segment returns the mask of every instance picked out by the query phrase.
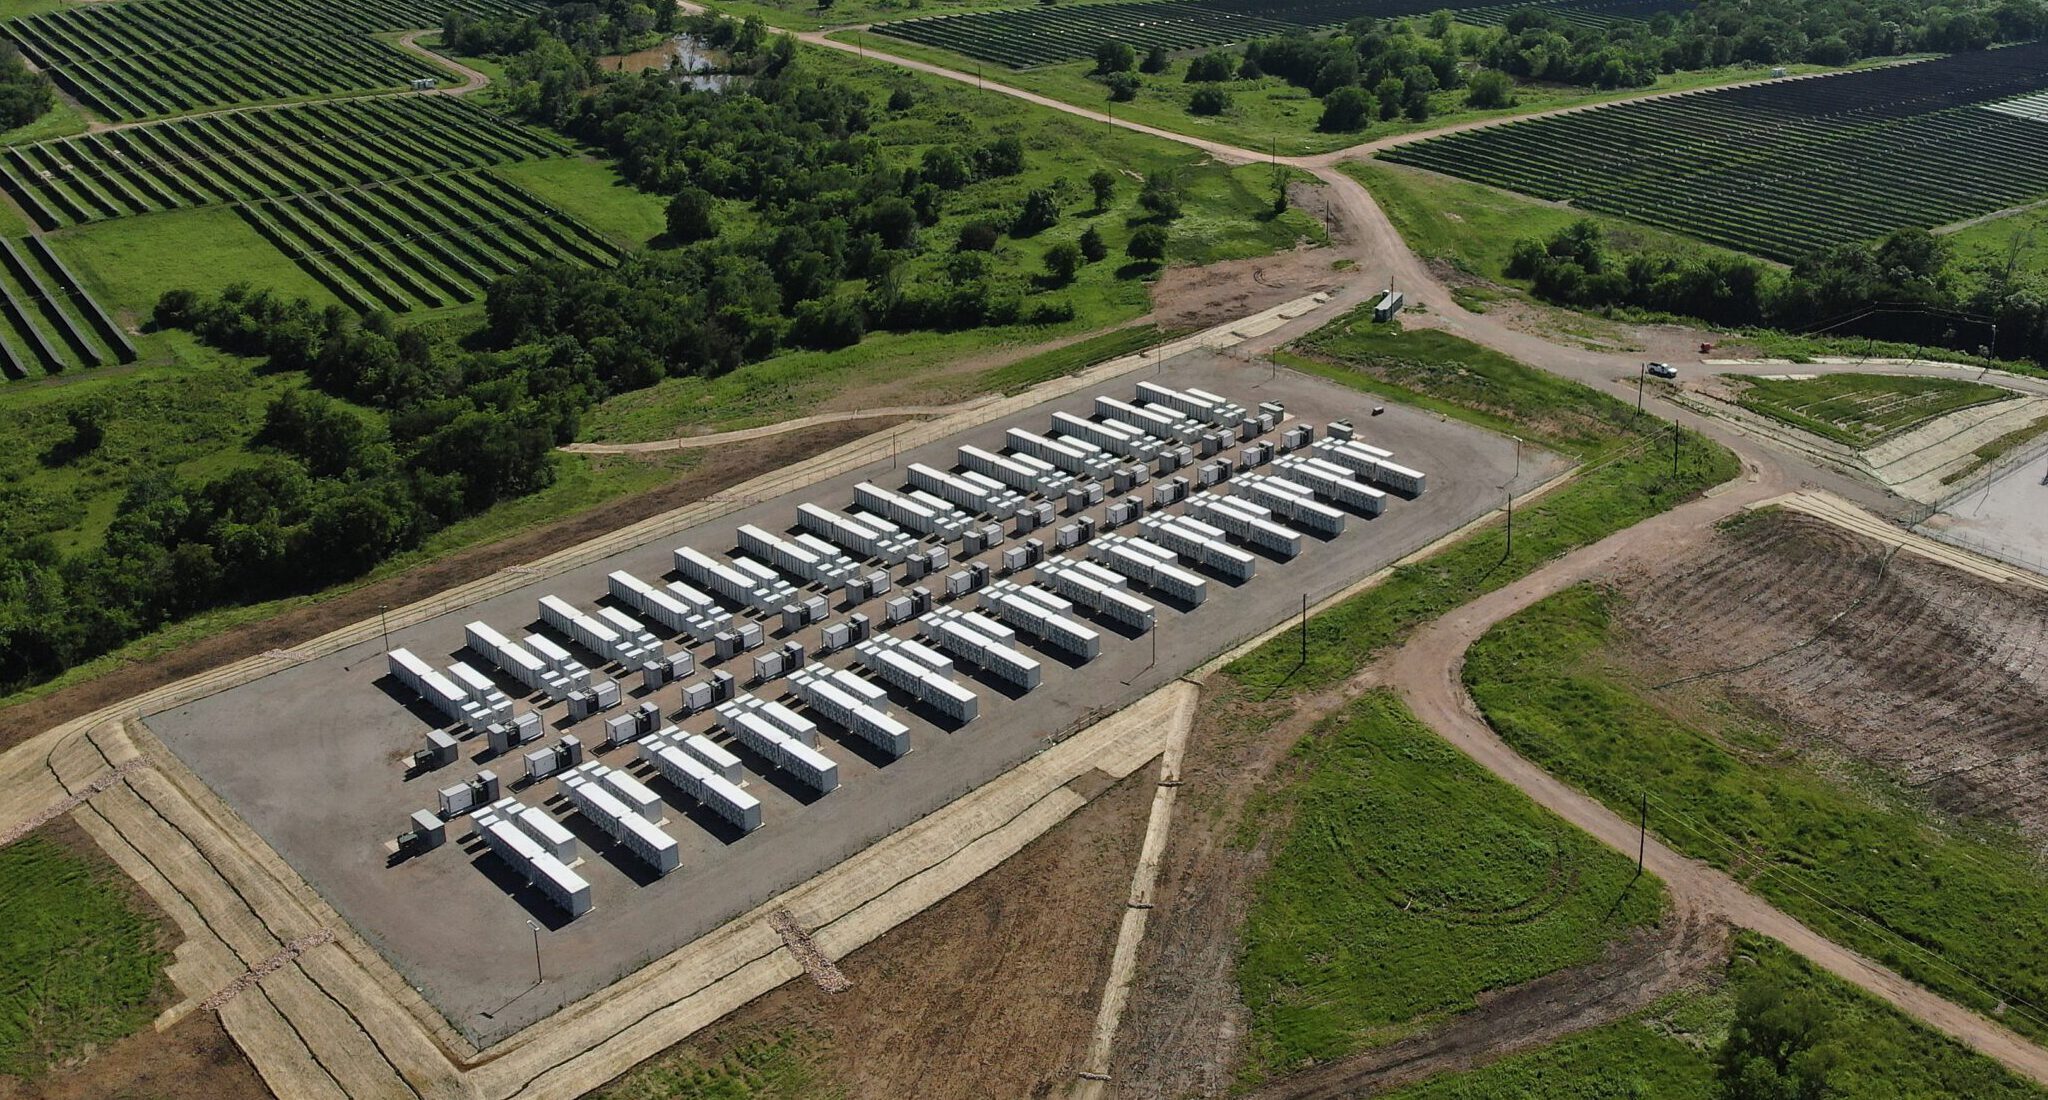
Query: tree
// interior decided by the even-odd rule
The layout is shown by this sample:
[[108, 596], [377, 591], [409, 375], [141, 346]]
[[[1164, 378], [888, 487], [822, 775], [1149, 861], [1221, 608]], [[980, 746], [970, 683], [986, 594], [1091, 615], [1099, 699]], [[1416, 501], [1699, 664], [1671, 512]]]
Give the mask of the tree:
[[968, 159], [956, 147], [942, 145], [928, 148], [923, 155], [921, 166], [921, 175], [924, 180], [946, 191], [957, 190], [970, 182], [972, 170]]
[[887, 103], [887, 109], [892, 113], [900, 114], [914, 108], [916, 101], [915, 93], [907, 86], [898, 86], [892, 90]]
[[1084, 261], [1082, 250], [1073, 242], [1061, 242], [1049, 248], [1044, 258], [1045, 269], [1056, 285], [1065, 285], [1071, 282]]
[[666, 215], [668, 237], [677, 244], [687, 244], [714, 238], [719, 233], [716, 221], [716, 200], [710, 193], [700, 188], [686, 187], [675, 195], [668, 204]]
[[1230, 80], [1237, 67], [1236, 62], [1232, 55], [1223, 51], [1212, 51], [1191, 61], [1185, 79], [1189, 83], [1211, 82], [1222, 82]]
[[1107, 88], [1111, 102], [1129, 102], [1135, 98], [1140, 87], [1140, 81], [1135, 75], [1128, 72], [1116, 72], [1104, 78], [1104, 83]]
[[1725, 1100], [1819, 1100], [1828, 1095], [1828, 1077], [1840, 1059], [1840, 1051], [1829, 1039], [1830, 1014], [1812, 992], [1790, 990], [1776, 978], [1760, 977], [1751, 980], [1738, 995], [1735, 1016], [1717, 1059], [1720, 1094]]
[[1497, 70], [1483, 69], [1470, 78], [1465, 104], [1470, 108], [1484, 110], [1510, 108], [1516, 104], [1514, 80], [1506, 74]]
[[1116, 176], [1106, 168], [1098, 168], [1090, 174], [1087, 181], [1094, 198], [1094, 210], [1099, 213], [1108, 210], [1114, 199], [1116, 188]]
[[1017, 237], [1028, 237], [1054, 225], [1059, 221], [1060, 213], [1057, 201], [1048, 189], [1038, 188], [1027, 193], [1024, 203], [1011, 225], [1011, 235]]
[[961, 228], [956, 244], [956, 251], [966, 253], [986, 253], [992, 251], [998, 243], [1000, 230], [994, 223], [984, 220], [976, 220], [965, 225]]
[[1167, 251], [1168, 236], [1164, 227], [1156, 224], [1148, 224], [1138, 228], [1127, 245], [1126, 254], [1134, 260], [1158, 262], [1164, 259]]
[[1169, 171], [1158, 171], [1147, 177], [1141, 190], [1138, 200], [1140, 206], [1162, 221], [1169, 221], [1179, 217], [1182, 212], [1180, 197], [1180, 182], [1177, 176]]
[[1379, 117], [1381, 121], [1389, 121], [1398, 116], [1402, 109], [1407, 93], [1407, 85], [1400, 77], [1389, 75], [1376, 85], [1373, 95], [1379, 106]]
[[1140, 66], [1140, 71], [1147, 74], [1156, 74], [1164, 72], [1169, 66], [1169, 57], [1167, 51], [1162, 46], [1154, 45], [1148, 51]]
[[1215, 116], [1224, 113], [1230, 107], [1230, 97], [1224, 90], [1212, 86], [1199, 89], [1191, 97], [1189, 109], [1191, 113], [1200, 116]]
[[1025, 154], [1021, 140], [1014, 136], [1007, 136], [996, 140], [978, 150], [975, 155], [975, 168], [983, 178], [1005, 178], [1021, 174], [1025, 166]]
[[1129, 72], [1136, 64], [1136, 55], [1134, 49], [1128, 44], [1115, 41], [1105, 41], [1098, 46], [1095, 53], [1096, 62], [1095, 75], [1106, 75]]
[[1372, 96], [1356, 86], [1346, 86], [1331, 92], [1324, 100], [1324, 109], [1318, 124], [1318, 130], [1333, 133], [1350, 133], [1364, 129], [1378, 109], [1378, 104]]
[[1089, 225], [1078, 241], [1078, 249], [1086, 261], [1091, 263], [1099, 262], [1108, 256], [1108, 248], [1097, 227]]

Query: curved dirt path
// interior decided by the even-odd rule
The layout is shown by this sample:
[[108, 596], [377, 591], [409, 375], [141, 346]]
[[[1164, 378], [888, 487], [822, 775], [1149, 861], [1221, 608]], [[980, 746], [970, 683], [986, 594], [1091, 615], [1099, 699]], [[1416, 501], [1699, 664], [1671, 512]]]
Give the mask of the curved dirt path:
[[[1760, 450], [1758, 444], [1712, 425], [1704, 428], [1743, 458], [1748, 478], [1711, 497], [1696, 500], [1564, 557], [1515, 583], [1461, 607], [1423, 629], [1391, 658], [1390, 680], [1417, 715], [1463, 752], [1555, 813], [1617, 850], [1632, 851], [1637, 841], [1635, 826], [1513, 751], [1481, 719], [1460, 682], [1464, 651], [1492, 625], [1556, 591], [1636, 557], [1667, 555], [1674, 546], [1710, 536], [1713, 524], [1746, 506], [1798, 489], [1805, 480], [1832, 480], [1798, 458]], [[2038, 1083], [2048, 1086], [2048, 1050], [1820, 935], [1715, 869], [1652, 841], [1647, 846], [1645, 867], [1662, 878], [1673, 895], [1744, 928], [1772, 936], [1817, 965]], [[1414, 298], [1426, 297], [1429, 313], [1415, 319], [1610, 393], [1632, 393], [1636, 357], [1566, 347], [1459, 307], [1426, 264], [1412, 252], [1364, 187], [1335, 167], [1350, 151], [1314, 157], [1276, 159], [1314, 174], [1330, 188], [1332, 205], [1341, 208], [1357, 244], [1376, 259], [1377, 270]], [[1194, 147], [1227, 162], [1246, 163], [1268, 159], [1251, 150], [1146, 126], [998, 83], [991, 89], [1049, 109]], [[990, 88], [974, 75], [831, 40], [819, 32], [805, 32], [798, 39], [961, 83]], [[1316, 312], [1326, 317], [1372, 294], [1353, 285]], [[1683, 417], [1685, 411], [1658, 398], [1645, 402], [1665, 418]]]
[[464, 77], [464, 83], [453, 89], [436, 89], [437, 94], [456, 96], [468, 95], [481, 90], [492, 82], [489, 76], [454, 59], [427, 49], [417, 44], [420, 38], [437, 30], [422, 29], [405, 33], [396, 41], [399, 47], [438, 67], [455, 71]]
[[998, 398], [986, 396], [949, 406], [898, 406], [814, 415], [751, 428], [649, 441], [625, 443], [574, 443], [558, 447], [560, 451], [585, 454], [641, 454], [704, 448], [763, 439], [825, 424], [892, 418], [934, 418], [968, 410]]
[[[1753, 479], [1718, 496], [1691, 502], [1558, 560], [1510, 586], [1474, 600], [1421, 630], [1391, 658], [1387, 678], [1415, 714], [1458, 748], [1571, 823], [1619, 851], [1628, 852], [1638, 843], [1637, 825], [1526, 759], [1505, 743], [1482, 718], [1461, 681], [1466, 651], [1491, 627], [1545, 597], [1583, 580], [1610, 574], [1632, 561], [1649, 562], [1710, 537], [1713, 523], [1788, 488], [1780, 470], [1766, 464]], [[1652, 839], [1645, 847], [1645, 866], [1673, 892], [1737, 925], [1775, 938], [1821, 968], [1877, 996], [2036, 1083], [2048, 1084], [2048, 1050], [1819, 934], [1744, 888], [1723, 872]]]

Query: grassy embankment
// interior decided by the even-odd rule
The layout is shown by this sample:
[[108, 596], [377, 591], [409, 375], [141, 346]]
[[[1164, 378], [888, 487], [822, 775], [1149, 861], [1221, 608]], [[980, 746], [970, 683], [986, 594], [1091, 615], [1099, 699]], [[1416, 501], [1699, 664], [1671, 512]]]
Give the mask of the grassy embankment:
[[1444, 1075], [1389, 1094], [1389, 1100], [1489, 1100], [1510, 1096], [1528, 1100], [1583, 1100], [1608, 1097], [1703, 1097], [1717, 1094], [1717, 1054], [1735, 1017], [1735, 1004], [1744, 991], [1768, 984], [1813, 999], [1822, 1018], [1821, 1044], [1840, 1055], [1827, 1079], [1828, 1096], [1840, 1100], [1894, 1100], [1901, 1097], [1969, 1097], [1984, 1100], [2021, 1100], [2043, 1094], [1989, 1060], [1810, 965], [1772, 940], [1741, 932], [1718, 986], [1674, 995], [1643, 1013], [1465, 1073]]
[[7, 1078], [19, 1078], [33, 1096], [35, 1077], [53, 1067], [146, 1026], [154, 1013], [169, 948], [162, 925], [133, 898], [114, 867], [101, 857], [82, 855], [39, 833], [0, 850], [0, 972], [0, 1093]]
[[1653, 877], [1637, 878], [1633, 862], [1552, 815], [1440, 740], [1390, 693], [1376, 691], [1328, 721], [1294, 750], [1291, 821], [1249, 913], [1238, 981], [1251, 1014], [1252, 1045], [1240, 1077], [1253, 1080], [1396, 1039], [1475, 1006], [1477, 995], [1596, 958], [1606, 940], [1658, 918], [1667, 904], [1662, 887]]
[[2048, 971], [2048, 890], [2033, 850], [1990, 826], [1965, 827], [1935, 817], [1924, 798], [1881, 771], [1811, 750], [1813, 739], [1744, 714], [1734, 701], [1684, 706], [1644, 688], [1630, 640], [1611, 629], [1614, 595], [1586, 585], [1557, 594], [1497, 626], [1469, 652], [1464, 679], [1489, 721], [1516, 750], [1624, 813], [1648, 793], [1651, 823], [1673, 847], [1725, 869], [1810, 926], [1942, 994], [2039, 1039], [2047, 1035]]
[[1949, 379], [1844, 373], [1799, 380], [1735, 376], [1730, 379], [1743, 387], [1737, 398], [1742, 407], [1819, 436], [1854, 448], [1863, 448], [1947, 414], [1978, 405], [2011, 398], [2011, 392], [2000, 387]]

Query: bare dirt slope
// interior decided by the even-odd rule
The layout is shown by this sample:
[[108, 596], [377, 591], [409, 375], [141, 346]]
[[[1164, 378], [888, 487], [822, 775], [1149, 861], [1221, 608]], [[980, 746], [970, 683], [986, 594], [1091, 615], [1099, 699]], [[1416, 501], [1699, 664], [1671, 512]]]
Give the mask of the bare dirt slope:
[[806, 980], [789, 982], [652, 1061], [713, 1062], [742, 1043], [794, 1032], [810, 1036], [820, 1079], [849, 1100], [955, 1100], [1064, 1096], [1081, 1064], [1149, 808], [1157, 766], [1146, 766], [1103, 793], [1001, 866], [865, 948], [837, 962], [854, 987], [831, 997]]
[[2048, 710], [2048, 594], [1981, 581], [1797, 513], [1759, 513], [1690, 553], [1625, 576], [1618, 585], [1628, 601], [1616, 624], [1628, 644], [1620, 647], [1669, 690], [1701, 698], [1718, 693], [1734, 699], [1792, 735], [1884, 769], [1927, 794], [1940, 811], [1964, 817], [2011, 820], [2039, 843], [2048, 842], [2048, 731], [2039, 721]]

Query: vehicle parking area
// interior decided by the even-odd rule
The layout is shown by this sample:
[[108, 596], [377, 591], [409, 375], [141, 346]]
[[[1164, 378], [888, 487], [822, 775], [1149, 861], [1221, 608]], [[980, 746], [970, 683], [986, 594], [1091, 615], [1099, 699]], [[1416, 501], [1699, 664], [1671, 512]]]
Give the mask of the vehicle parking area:
[[[424, 694], [377, 639], [146, 718], [144, 722], [396, 966], [457, 1028], [481, 1044], [506, 1036], [825, 870], [1220, 653], [1502, 504], [1565, 470], [1564, 459], [1426, 412], [1391, 405], [1373, 416], [1374, 397], [1312, 377], [1199, 351], [1118, 378], [582, 567], [390, 633], [388, 647], [441, 681]], [[1104, 473], [1099, 500], [1011, 487], [987, 491], [988, 513], [946, 515], [930, 498], [977, 484], [966, 448], [1011, 460], [1019, 429], [1068, 447], [1084, 433], [1120, 431], [1098, 397], [1146, 408], [1138, 383], [1217, 394], [1257, 418], [1264, 402], [1285, 407], [1271, 428], [1203, 455], [1199, 438], [1135, 440], [1145, 453], [1190, 451], [1193, 462], [1118, 489], [1136, 460], [1101, 453], [1044, 485], [1083, 485]], [[913, 579], [915, 566], [846, 549], [837, 566], [820, 553], [816, 576], [886, 573], [889, 590], [863, 597], [768, 561], [761, 538], [816, 548], [823, 525], [802, 504], [868, 525], [896, 499], [913, 505], [891, 522], [920, 558], [943, 546], [946, 563]], [[1300, 460], [1344, 464], [1325, 441], [1330, 421], [1349, 420], [1357, 439], [1428, 479], [1420, 496], [1389, 492], [1376, 516], [1369, 495]], [[855, 643], [857, 615], [884, 649], [915, 643], [948, 662], [946, 697], [922, 700]], [[547, 657], [548, 687], [537, 691], [472, 643], [477, 622], [522, 651], [530, 638], [588, 672], [565, 686]], [[709, 591], [722, 638], [656, 623], [620, 572], [657, 591]], [[497, 775], [499, 804], [480, 802], [447, 815], [443, 846], [393, 853], [394, 837], [442, 816], [442, 791], [466, 786], [483, 769]], [[1169, 573], [1100, 591], [1107, 547], [1132, 538], [1171, 549]], [[535, 739], [471, 730], [431, 694], [450, 690], [474, 703], [500, 692]], [[602, 650], [629, 644], [622, 617], [653, 637], [663, 668], [687, 669], [660, 687]], [[761, 594], [710, 592], [701, 563], [744, 568], [743, 557], [768, 567]], [[735, 777], [759, 824], [705, 786], [692, 768]], [[580, 698], [605, 680], [618, 684], [617, 704], [577, 720]], [[454, 741], [452, 763], [415, 767], [435, 730]], [[733, 761], [707, 765], [682, 743], [696, 735]], [[1314, 506], [1294, 511], [1288, 489], [1321, 479]], [[1243, 468], [1246, 448], [1289, 441], [1297, 445]], [[1185, 518], [1231, 533], [1206, 550]], [[1204, 490], [1202, 467], [1229, 462], [1229, 478]], [[1051, 515], [1051, 523], [1020, 533], [1018, 512]], [[1020, 549], [1041, 539], [1041, 559], [1019, 567]], [[723, 658], [750, 624], [758, 643]], [[628, 721], [651, 702], [655, 729]], [[721, 672], [723, 699], [698, 709]], [[995, 525], [1002, 539], [977, 548], [975, 535]]]

